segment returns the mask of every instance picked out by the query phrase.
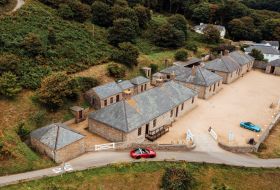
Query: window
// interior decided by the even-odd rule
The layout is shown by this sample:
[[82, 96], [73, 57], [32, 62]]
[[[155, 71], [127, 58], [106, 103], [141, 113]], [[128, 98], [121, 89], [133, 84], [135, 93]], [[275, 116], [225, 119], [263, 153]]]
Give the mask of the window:
[[113, 97], [110, 98], [110, 102], [112, 105], [113, 101]]
[[170, 115], [170, 117], [173, 117], [173, 110], [171, 110]]
[[142, 130], [141, 126], [139, 129], [138, 127], [138, 136], [142, 135], [141, 134], [141, 128]]
[[104, 100], [104, 106], [107, 106], [107, 100]]
[[220, 83], [219, 81], [218, 84], [218, 88], [220, 84]]
[[156, 122], [157, 122], [155, 118], [153, 121], [153, 127], [156, 127]]
[[143, 85], [141, 85], [141, 93], [143, 90]]
[[184, 102], [181, 106], [181, 110], [185, 109], [184, 108]]
[[147, 90], [147, 84], [145, 84], [145, 88], [143, 89]]
[[192, 105], [194, 102], [194, 96], [192, 99]]
[[119, 95], [117, 95], [116, 98], [116, 102], [119, 102]]
[[211, 87], [210, 85], [209, 91], [210, 93], [211, 89], [212, 85]]

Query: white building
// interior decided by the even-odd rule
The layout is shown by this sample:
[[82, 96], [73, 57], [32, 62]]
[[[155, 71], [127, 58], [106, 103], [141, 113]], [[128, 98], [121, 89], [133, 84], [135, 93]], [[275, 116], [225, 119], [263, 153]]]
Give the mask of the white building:
[[250, 46], [247, 48], [245, 48], [245, 53], [247, 54], [252, 53], [250, 52], [254, 49], [256, 49], [262, 52], [264, 56], [264, 60], [265, 59], [269, 62], [279, 59], [280, 59], [280, 54], [279, 50], [275, 48], [269, 44], [268, 43], [266, 44], [255, 44], [251, 46]]
[[277, 50], [279, 49], [279, 42], [277, 41], [262, 41], [261, 43], [265, 44], [269, 46], [271, 46]]
[[[202, 34], [203, 34], [203, 32], [204, 28], [205, 28], [209, 25], [210, 25], [212, 24], [208, 24], [200, 23], [200, 25], [198, 25], [194, 26], [195, 33], [196, 32]], [[224, 39], [223, 38], [225, 37], [226, 31], [225, 27], [220, 25], [212, 25], [213, 26], [220, 32], [220, 38]]]

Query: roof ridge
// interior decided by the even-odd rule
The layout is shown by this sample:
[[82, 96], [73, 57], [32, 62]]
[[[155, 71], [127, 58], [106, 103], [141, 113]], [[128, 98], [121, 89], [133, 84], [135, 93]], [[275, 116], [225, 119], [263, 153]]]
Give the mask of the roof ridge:
[[125, 119], [125, 124], [128, 132], [128, 123], [126, 109], [125, 100], [122, 100], [124, 109]]
[[55, 124], [54, 124], [57, 128], [56, 138], [55, 143], [54, 150], [58, 149], [57, 148], [58, 141], [59, 131], [59, 127], [60, 129], [59, 125]]
[[205, 84], [208, 84], [207, 81], [202, 73], [200, 68], [198, 66], [199, 70], [200, 74], [201, 72], [202, 77], [204, 80]]
[[[224, 64], [228, 72], [230, 72], [229, 68], [228, 67], [226, 62], [224, 62], [224, 61], [221, 57], [221, 60]], [[225, 57], [225, 56], [224, 55], [224, 57]], [[229, 56], [228, 55], [228, 57], [229, 57]]]

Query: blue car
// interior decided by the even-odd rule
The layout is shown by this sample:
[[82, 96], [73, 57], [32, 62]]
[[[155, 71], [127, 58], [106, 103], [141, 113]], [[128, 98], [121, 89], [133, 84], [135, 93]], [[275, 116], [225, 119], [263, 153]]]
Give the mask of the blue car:
[[256, 132], [260, 132], [261, 130], [262, 129], [258, 126], [253, 124], [254, 123], [248, 122], [240, 122], [240, 127], [242, 127], [249, 130]]

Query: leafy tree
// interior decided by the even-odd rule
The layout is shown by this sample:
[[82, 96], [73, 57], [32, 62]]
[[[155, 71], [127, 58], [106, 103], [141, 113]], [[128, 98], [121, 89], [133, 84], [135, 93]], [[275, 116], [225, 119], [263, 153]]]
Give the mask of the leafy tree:
[[152, 74], [156, 73], [158, 70], [158, 65], [156, 64], [150, 64], [150, 66]]
[[20, 58], [14, 54], [8, 53], [4, 53], [0, 54], [0, 73], [1, 73], [5, 72], [10, 71], [14, 73], [17, 73], [18, 72], [18, 68], [20, 63]]
[[82, 2], [77, 1], [73, 1], [70, 5], [71, 8], [74, 14], [74, 20], [78, 21], [79, 22], [83, 22], [90, 18], [91, 18], [92, 14], [91, 16], [91, 7], [89, 5], [81, 3]]
[[218, 45], [218, 46], [213, 48], [212, 51], [218, 53], [219, 54], [221, 52], [225, 52], [223, 51], [227, 50], [231, 52], [235, 50], [237, 48], [233, 45], [227, 44], [222, 44]]
[[68, 4], [60, 4], [59, 7], [58, 12], [60, 16], [64, 19], [70, 20], [74, 18], [74, 13], [71, 8]]
[[71, 83], [71, 79], [66, 73], [62, 72], [57, 72], [59, 73], [54, 73], [51, 75], [43, 79], [40, 89], [38, 89], [38, 95], [39, 101], [43, 104], [48, 108], [52, 110], [54, 110], [62, 106], [65, 101], [67, 97], [71, 96], [76, 92]]
[[114, 63], [110, 64], [109, 64], [107, 68], [107, 70], [110, 76], [117, 78], [121, 78], [125, 77], [125, 71], [126, 71], [125, 67], [122, 66]]
[[187, 22], [184, 16], [183, 16], [179, 14], [176, 14], [168, 18], [168, 22], [172, 25], [177, 29], [182, 31], [183, 32], [184, 32], [186, 38], [187, 36], [187, 31], [188, 27], [187, 26]]
[[9, 3], [9, 0], [0, 0], [0, 6], [3, 6]]
[[193, 189], [194, 180], [195, 180], [192, 176], [186, 169], [180, 168], [167, 168], [164, 175], [162, 179], [162, 186], [164, 190], [189, 190]]
[[96, 1], [91, 5], [93, 16], [93, 22], [98, 25], [101, 26], [107, 27], [111, 25], [112, 23], [111, 7], [105, 3], [104, 3], [100, 1]]
[[246, 16], [247, 16], [251, 13], [250, 12], [249, 8], [245, 5], [241, 3], [238, 1], [232, 0], [228, 0], [230, 1], [226, 1], [224, 6], [219, 10], [220, 14], [220, 16], [225, 22], [229, 22], [231, 20], [236, 18], [240, 18]]
[[200, 4], [199, 4], [194, 8], [192, 16], [192, 20], [193, 20], [197, 23], [208, 23], [210, 18], [210, 7], [208, 3], [202, 3]]
[[145, 29], [147, 28], [148, 24], [148, 23], [151, 19], [151, 14], [150, 10], [141, 5], [138, 5], [133, 8], [136, 13], [137, 17], [138, 17], [139, 27]]
[[144, 2], [144, 0], [127, 0], [130, 7], [131, 5], [132, 7], [138, 4], [143, 4]]
[[36, 56], [42, 54], [44, 54], [43, 53], [45, 49], [43, 44], [39, 36], [33, 33], [28, 33], [30, 34], [27, 34], [23, 41], [22, 46], [25, 49], [26, 53], [30, 56]]
[[187, 50], [183, 49], [179, 49], [181, 50], [177, 50], [174, 56], [175, 60], [180, 61], [186, 61], [188, 57], [188, 53]]
[[169, 24], [164, 24], [159, 26], [156, 30], [154, 30], [152, 35], [152, 39], [157, 46], [164, 47], [170, 47], [168, 48], [176, 47], [180, 47], [184, 45], [186, 39], [185, 36], [184, 32], [175, 28], [175, 27], [168, 23]]
[[17, 81], [17, 76], [10, 72], [4, 72], [0, 78], [0, 95], [8, 97], [13, 97], [21, 91], [21, 88], [18, 82]]
[[203, 32], [205, 40], [211, 43], [218, 43], [220, 40], [220, 33], [219, 31], [215, 26], [211, 25], [207, 25], [203, 30]]
[[123, 63], [124, 64], [128, 66], [129, 67], [133, 67], [131, 66], [137, 65], [137, 59], [139, 55], [139, 51], [135, 46], [128, 42], [124, 42], [119, 44], [119, 48], [111, 54], [111, 59], [117, 62]]
[[116, 0], [114, 4], [114, 5], [122, 7], [127, 7], [128, 6], [128, 2], [125, 0]]
[[109, 32], [108, 39], [111, 44], [116, 45], [119, 43], [126, 42], [133, 42], [135, 39], [137, 35], [134, 27], [130, 19], [124, 19], [120, 18], [122, 19], [118, 19], [113, 22], [113, 25], [110, 29], [109, 27]]
[[94, 0], [81, 0], [82, 3], [86, 4], [91, 5], [95, 2], [97, 1]]
[[280, 18], [278, 19], [269, 19], [266, 21], [265, 22], [263, 29], [263, 35], [264, 39], [269, 40], [275, 40], [280, 41]]
[[248, 54], [250, 55], [255, 58], [255, 59], [259, 61], [263, 61], [264, 60], [264, 56], [261, 51], [256, 49], [252, 49], [251, 53]]

